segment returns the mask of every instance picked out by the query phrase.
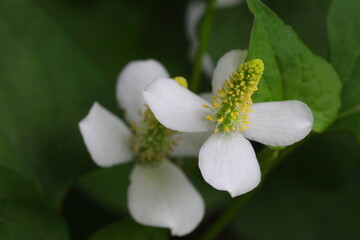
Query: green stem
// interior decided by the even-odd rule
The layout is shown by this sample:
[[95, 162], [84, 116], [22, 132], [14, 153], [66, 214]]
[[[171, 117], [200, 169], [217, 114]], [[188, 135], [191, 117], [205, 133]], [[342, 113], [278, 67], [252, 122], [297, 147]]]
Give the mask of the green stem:
[[[247, 202], [259, 189], [261, 185], [260, 186], [248, 193], [244, 195], [237, 197], [228, 207], [216, 221], [212, 225], [209, 229], [199, 240], [212, 240], [216, 238], [233, 218], [237, 215], [237, 213]], [[314, 135], [312, 133], [304, 140], [284, 149], [280, 150], [274, 150], [269, 148], [265, 148], [257, 154], [262, 174], [262, 179], [264, 180], [267, 175], [281, 162], [288, 156], [291, 154], [300, 146], [306, 141], [310, 139]]]
[[344, 111], [339, 114], [338, 113], [337, 120], [339, 120], [348, 116], [357, 113], [355, 112], [360, 112], [360, 104], [358, 104]]
[[196, 54], [193, 70], [190, 88], [193, 92], [197, 92], [199, 89], [201, 78], [202, 62], [204, 54], [207, 48], [208, 39], [210, 34], [210, 28], [216, 4], [216, 0], [208, 0], [207, 6], [201, 26], [199, 43]]

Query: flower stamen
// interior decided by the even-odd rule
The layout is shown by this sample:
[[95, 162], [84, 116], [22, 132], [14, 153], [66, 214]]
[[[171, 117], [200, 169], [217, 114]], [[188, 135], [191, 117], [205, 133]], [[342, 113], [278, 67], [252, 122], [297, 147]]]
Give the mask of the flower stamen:
[[[146, 105], [146, 110], [142, 113], [141, 113], [143, 120], [139, 127], [134, 124], [131, 125], [133, 146], [133, 150], [138, 154], [138, 163], [145, 163], [160, 162], [164, 161], [169, 154], [177, 144], [180, 137], [176, 137], [179, 133], [173, 130], [167, 128], [162, 125], [155, 117], [151, 110]], [[183, 87], [187, 88], [188, 84], [185, 78], [181, 77], [174, 77], [173, 80]], [[210, 121], [213, 116], [208, 116]], [[204, 105], [204, 107], [210, 108], [210, 106]]]
[[161, 162], [166, 159], [166, 158], [173, 149], [173, 147], [177, 145], [177, 140], [178, 140], [175, 136], [177, 132], [169, 129], [160, 124], [148, 107], [143, 114], [143, 120], [141, 126], [138, 126], [134, 124], [131, 125], [132, 134], [133, 150], [138, 156], [138, 162], [142, 164], [145, 163]]

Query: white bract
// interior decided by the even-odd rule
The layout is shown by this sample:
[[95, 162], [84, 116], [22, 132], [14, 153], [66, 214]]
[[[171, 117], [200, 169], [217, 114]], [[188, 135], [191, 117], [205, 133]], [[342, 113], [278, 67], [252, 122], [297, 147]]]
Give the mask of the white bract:
[[212, 104], [186, 89], [180, 87], [170, 79], [164, 78], [159, 79], [148, 86], [144, 92], [145, 100], [157, 119], [168, 128], [182, 132], [201, 132], [212, 131], [213, 133], [204, 143], [199, 152], [199, 166], [204, 179], [216, 189], [228, 191], [234, 197], [245, 193], [253, 189], [259, 184], [261, 176], [260, 168], [254, 151], [248, 139], [272, 146], [285, 146], [290, 145], [304, 138], [312, 130], [313, 118], [310, 108], [305, 104], [297, 100], [260, 103], [253, 103], [251, 97], [256, 90], [264, 69], [263, 61], [257, 59], [244, 63], [248, 51], [234, 50], [224, 55], [219, 61], [214, 71], [212, 83], [214, 96]]
[[[139, 223], [151, 226], [170, 228], [173, 235], [182, 236], [191, 232], [200, 222], [204, 214], [204, 203], [202, 198], [181, 170], [171, 162], [165, 159], [169, 156], [196, 156], [203, 141], [209, 136], [205, 134], [180, 134], [161, 125], [146, 106], [142, 93], [146, 86], [158, 78], [168, 78], [168, 73], [160, 63], [154, 60], [135, 61], [128, 64], [120, 74], [117, 83], [117, 99], [120, 106], [126, 110], [126, 118], [131, 124], [131, 129], [120, 119], [99, 104], [95, 102], [87, 116], [79, 124], [80, 130], [87, 148], [94, 162], [101, 167], [108, 167], [118, 164], [124, 163], [136, 158], [137, 160], [130, 176], [130, 185], [128, 191], [128, 207], [133, 218]], [[176, 81], [170, 80], [183, 88]]]
[[[198, 35], [197, 31], [199, 23], [205, 12], [206, 2], [205, 0], [193, 0], [188, 3], [186, 10], [185, 21], [185, 25], [186, 35], [190, 43], [190, 47], [189, 52], [190, 59], [194, 59], [195, 57], [199, 42]], [[203, 71], [209, 78], [213, 72], [214, 68], [214, 64], [212, 59], [209, 53], [205, 52], [206, 53], [203, 55], [202, 68]], [[216, 9], [222, 9], [234, 6], [241, 3], [243, 0], [216, 0]]]

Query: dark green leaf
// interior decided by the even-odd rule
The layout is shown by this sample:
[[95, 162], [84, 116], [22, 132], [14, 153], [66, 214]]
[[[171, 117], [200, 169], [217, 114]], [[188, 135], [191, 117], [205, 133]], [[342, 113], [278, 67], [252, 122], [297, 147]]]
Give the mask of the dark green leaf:
[[27, 0], [5, 0], [0, 2], [0, 136], [0, 239], [28, 239], [39, 240], [68, 239], [67, 229], [59, 213], [47, 208], [59, 209], [65, 193], [73, 181], [90, 163], [88, 155], [82, 142], [77, 125], [95, 100], [107, 101], [100, 96], [111, 96], [106, 84], [96, 69], [87, 59], [56, 23], [36, 5]]
[[99, 202], [107, 208], [119, 213], [128, 214], [127, 203], [127, 191], [129, 183], [129, 179], [130, 173], [133, 167], [133, 163], [128, 164], [124, 164], [109, 168], [99, 168], [95, 170], [90, 172], [80, 179], [77, 184], [78, 187], [89, 196]]
[[164, 240], [168, 239], [168, 235], [167, 230], [158, 228], [154, 228], [141, 225], [129, 220], [126, 221], [112, 224], [100, 230], [93, 235], [89, 240], [120, 240], [124, 239], [139, 240]]
[[334, 67], [338, 73], [343, 84], [342, 99], [342, 104], [340, 113], [334, 128], [341, 130], [348, 130], [353, 133], [360, 143], [360, 30], [360, 17], [359, 13], [360, 5], [360, 1], [356, 0], [334, 0], [331, 6], [328, 17], [328, 31], [331, 55], [330, 58]]
[[[214, 63], [222, 56], [227, 52], [234, 49], [246, 49], [248, 45], [249, 41], [248, 37], [245, 37], [250, 35], [252, 23], [252, 18], [251, 13], [247, 10], [245, 2], [242, 2], [241, 4], [227, 8], [221, 9], [217, 9], [215, 13], [210, 36], [209, 43], [209, 52], [213, 58]], [[233, 24], [235, 23], [242, 23], [240, 24]]]
[[0, 200], [0, 238], [4, 240], [64, 240], [69, 239], [69, 236], [66, 225], [62, 218], [54, 211], [37, 204], [32, 203], [28, 201]]
[[0, 2], [0, 67], [0, 123], [1, 127], [0, 136], [0, 166], [15, 172], [30, 182], [43, 194], [47, 195], [49, 204], [58, 204], [69, 185], [89, 160], [87, 154], [85, 159], [80, 155], [85, 153], [77, 125], [95, 100], [101, 100], [100, 95], [105, 93], [106, 86], [92, 64], [87, 60], [56, 24], [35, 5], [23, 0], [6, 0]]
[[265, 73], [259, 85], [259, 90], [255, 96], [254, 102], [290, 100], [299, 100], [307, 103], [312, 110], [315, 120], [313, 130], [319, 132], [324, 131], [334, 120], [337, 114], [340, 104], [340, 92], [341, 84], [333, 68], [322, 58], [314, 54], [305, 46], [292, 29], [288, 27], [269, 9], [258, 0], [248, 0], [248, 5], [255, 18], [254, 27], [253, 27], [248, 59], [261, 58], [265, 64]]
[[239, 238], [244, 239], [271, 240], [312, 240], [325, 239], [329, 240], [348, 239], [360, 239], [360, 209], [357, 205], [360, 201], [359, 175], [360, 167], [360, 150], [357, 144], [351, 136], [344, 134], [323, 134], [315, 137], [301, 147], [286, 161], [270, 174], [262, 188], [240, 212], [232, 227], [238, 234]]

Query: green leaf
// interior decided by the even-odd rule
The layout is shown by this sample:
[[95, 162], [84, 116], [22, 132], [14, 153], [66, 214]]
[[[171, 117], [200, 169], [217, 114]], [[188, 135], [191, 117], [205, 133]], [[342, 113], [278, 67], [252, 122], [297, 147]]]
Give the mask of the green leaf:
[[298, 37], [292, 29], [288, 27], [269, 9], [258, 0], [247, 0], [250, 11], [254, 14], [255, 18], [250, 45], [248, 59], [261, 58], [265, 64], [265, 71], [262, 79], [259, 85], [259, 90], [254, 97], [254, 102], [292, 100], [299, 100], [305, 102], [312, 110], [315, 120], [313, 130], [317, 132], [322, 132], [333, 122], [337, 115], [340, 104], [340, 94], [341, 84], [335, 72], [330, 64], [320, 57], [311, 52]]
[[334, 67], [338, 73], [343, 84], [342, 99], [342, 104], [340, 113], [335, 125], [334, 128], [338, 130], [347, 130], [354, 134], [360, 144], [360, 60], [360, 18], [359, 14], [360, 5], [360, 1], [356, 0], [334, 0], [331, 6], [327, 20], [330, 48], [330, 59]]
[[167, 230], [159, 228], [148, 227], [138, 224], [130, 220], [112, 224], [100, 230], [91, 236], [90, 240], [120, 240], [124, 239], [139, 240], [164, 240], [168, 239]]
[[77, 187], [83, 192], [100, 203], [107, 208], [122, 214], [128, 214], [127, 203], [127, 192], [129, 184], [129, 178], [131, 171], [133, 167], [133, 162], [128, 164], [123, 164], [109, 168], [99, 168], [92, 171], [83, 176], [77, 183]]
[[22, 0], [2, 0], [0, 4], [0, 138], [0, 239], [45, 239], [49, 240], [58, 239], [69, 239], [66, 226], [58, 212], [53, 209], [59, 209], [65, 194], [75, 178], [89, 166], [91, 162], [82, 141], [78, 128], [78, 122], [85, 116], [93, 101], [98, 100], [105, 101], [113, 90], [109, 89], [94, 66], [81, 52], [56, 23], [37, 6], [30, 1]]
[[63, 219], [54, 211], [37, 204], [26, 201], [4, 200], [0, 200], [0, 238], [4, 240], [55, 240], [64, 240], [69, 239], [69, 236], [66, 225]]
[[35, 5], [23, 0], [5, 0], [0, 3], [0, 64], [0, 77], [1, 81], [0, 96], [0, 124], [2, 128], [0, 135], [0, 166], [13, 171], [33, 184], [40, 191], [47, 196], [49, 204], [58, 205], [64, 193], [73, 180], [85, 166], [90, 162], [81, 139], [77, 124], [86, 114], [93, 101], [102, 99], [101, 94], [106, 95], [114, 91], [108, 90], [95, 68], [54, 22]]

